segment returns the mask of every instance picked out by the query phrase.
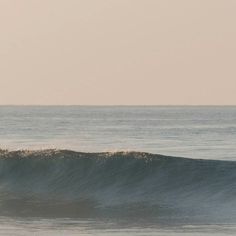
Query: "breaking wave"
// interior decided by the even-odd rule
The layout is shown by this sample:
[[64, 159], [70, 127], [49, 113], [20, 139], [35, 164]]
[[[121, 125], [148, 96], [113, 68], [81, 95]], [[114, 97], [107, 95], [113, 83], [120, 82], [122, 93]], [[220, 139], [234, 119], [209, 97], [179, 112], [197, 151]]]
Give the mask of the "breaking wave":
[[174, 218], [193, 218], [201, 215], [206, 217], [236, 220], [236, 162], [231, 161], [204, 160], [173, 157], [139, 152], [89, 153], [76, 152], [68, 150], [14, 151], [0, 150], [0, 215], [31, 216], [83, 217], [98, 216], [136, 216], [144, 217], [148, 216]]

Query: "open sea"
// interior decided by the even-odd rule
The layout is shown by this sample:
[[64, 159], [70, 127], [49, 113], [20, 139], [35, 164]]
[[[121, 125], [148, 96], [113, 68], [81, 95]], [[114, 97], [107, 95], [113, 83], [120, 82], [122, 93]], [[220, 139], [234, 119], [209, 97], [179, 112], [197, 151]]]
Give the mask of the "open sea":
[[0, 235], [115, 235], [119, 236], [146, 235], [236, 235], [236, 106], [0, 106]]

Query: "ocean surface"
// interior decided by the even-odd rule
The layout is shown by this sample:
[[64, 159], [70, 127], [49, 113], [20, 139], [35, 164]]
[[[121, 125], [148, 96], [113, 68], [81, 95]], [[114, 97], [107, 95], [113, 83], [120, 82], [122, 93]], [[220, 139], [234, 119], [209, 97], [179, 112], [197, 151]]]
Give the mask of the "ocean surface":
[[0, 235], [145, 235], [236, 235], [236, 106], [228, 106], [118, 106], [0, 106]]

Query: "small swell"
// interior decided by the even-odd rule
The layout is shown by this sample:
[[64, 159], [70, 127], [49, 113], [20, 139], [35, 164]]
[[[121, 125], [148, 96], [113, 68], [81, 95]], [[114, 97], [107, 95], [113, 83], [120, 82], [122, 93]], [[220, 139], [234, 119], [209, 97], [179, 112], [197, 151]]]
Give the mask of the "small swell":
[[208, 217], [236, 219], [236, 162], [232, 161], [201, 160], [166, 156], [140, 152], [88, 153], [76, 152], [68, 150], [50, 150], [32, 151], [28, 150], [16, 151], [0, 150], [0, 215], [48, 216], [81, 217], [108, 215], [132, 215], [164, 217], [179, 217], [192, 218], [199, 215]]

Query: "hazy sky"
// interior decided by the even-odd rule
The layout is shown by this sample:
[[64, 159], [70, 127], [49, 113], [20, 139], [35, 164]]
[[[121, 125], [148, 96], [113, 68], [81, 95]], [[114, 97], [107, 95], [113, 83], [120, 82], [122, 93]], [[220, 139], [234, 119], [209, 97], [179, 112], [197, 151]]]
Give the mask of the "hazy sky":
[[230, 0], [0, 0], [0, 104], [134, 104], [236, 104], [236, 0]]

